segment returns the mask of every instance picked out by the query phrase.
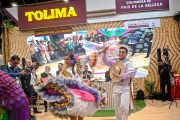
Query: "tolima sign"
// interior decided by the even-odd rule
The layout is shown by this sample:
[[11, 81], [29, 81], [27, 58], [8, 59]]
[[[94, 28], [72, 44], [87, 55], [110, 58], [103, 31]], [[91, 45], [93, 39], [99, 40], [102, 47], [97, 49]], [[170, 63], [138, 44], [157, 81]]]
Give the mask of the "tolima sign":
[[86, 22], [86, 13], [85, 0], [74, 0], [76, 1], [72, 1], [64, 2], [66, 1], [48, 3], [40, 4], [25, 6], [19, 6], [18, 9], [19, 25], [19, 29], [21, 30], [34, 29], [51, 27], [64, 26], [66, 26], [74, 24], [85, 24]]

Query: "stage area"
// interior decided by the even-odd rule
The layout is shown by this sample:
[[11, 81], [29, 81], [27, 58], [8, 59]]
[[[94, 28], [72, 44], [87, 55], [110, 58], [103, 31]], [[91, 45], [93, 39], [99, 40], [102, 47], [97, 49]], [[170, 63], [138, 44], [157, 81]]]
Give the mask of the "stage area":
[[[180, 114], [179, 116], [180, 108], [180, 100], [177, 100], [177, 108], [175, 102], [173, 102], [171, 107], [169, 110], [170, 103], [171, 103], [170, 101], [162, 102], [159, 100], [145, 100], [146, 102], [146, 107], [140, 111], [139, 111], [134, 114], [133, 112], [129, 118], [129, 120], [180, 120]], [[48, 112], [47, 113], [43, 112], [41, 113], [36, 115], [37, 120], [60, 120], [60, 118], [55, 117]], [[84, 120], [114, 120], [116, 119], [115, 116], [111, 116], [113, 117], [85, 117]], [[63, 119], [66, 120], [71, 120], [69, 119]]]

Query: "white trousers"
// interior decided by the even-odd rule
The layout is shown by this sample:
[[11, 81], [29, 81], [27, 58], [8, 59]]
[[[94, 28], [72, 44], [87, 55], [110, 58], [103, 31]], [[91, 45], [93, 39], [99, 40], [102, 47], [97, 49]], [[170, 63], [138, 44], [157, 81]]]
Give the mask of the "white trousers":
[[[48, 52], [45, 52], [45, 54], [42, 54], [42, 56], [44, 61], [44, 63], [47, 63], [47, 59], [48, 59], [49, 62], [53, 62], [50, 60], [50, 57]], [[46, 58], [47, 58], [47, 59]]]
[[[116, 120], [123, 120], [128, 120], [129, 112], [129, 101], [130, 91], [130, 87], [128, 86], [121, 86], [115, 85], [113, 88], [113, 95], [115, 106]], [[123, 115], [123, 119], [122, 119], [122, 115]]]

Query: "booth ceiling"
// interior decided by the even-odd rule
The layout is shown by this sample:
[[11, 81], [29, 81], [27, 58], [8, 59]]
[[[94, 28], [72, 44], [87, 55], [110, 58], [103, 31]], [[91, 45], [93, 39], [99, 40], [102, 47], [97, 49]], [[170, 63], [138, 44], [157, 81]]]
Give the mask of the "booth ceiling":
[[1, 8], [7, 8], [12, 7], [12, 3], [16, 3], [18, 5], [22, 5], [31, 4], [44, 2], [53, 1], [59, 1], [57, 0], [2, 0], [1, 3]]

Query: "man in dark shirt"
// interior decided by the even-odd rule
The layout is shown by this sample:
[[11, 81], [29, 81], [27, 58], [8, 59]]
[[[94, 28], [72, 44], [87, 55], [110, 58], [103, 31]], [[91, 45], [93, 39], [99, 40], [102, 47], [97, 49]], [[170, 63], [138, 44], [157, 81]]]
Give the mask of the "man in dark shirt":
[[93, 76], [92, 72], [90, 71], [88, 71], [88, 66], [86, 65], [83, 72], [83, 79], [86, 79], [90, 80]]
[[53, 77], [51, 73], [50, 72], [51, 69], [50, 66], [46, 66], [45, 68], [45, 72], [41, 73], [41, 78], [45, 78], [46, 74], [48, 79], [49, 79]]
[[171, 97], [171, 87], [170, 78], [169, 71], [171, 66], [165, 63], [161, 60], [161, 61], [158, 62], [158, 70], [160, 77], [160, 84], [162, 92], [162, 100], [163, 102], [166, 101], [165, 89], [165, 85], [167, 84], [168, 94], [168, 100], [171, 101], [172, 100]]
[[61, 71], [62, 71], [63, 67], [63, 63], [59, 63], [58, 65], [58, 69], [60, 70], [56, 71], [56, 77], [58, 77], [59, 76]]
[[8, 74], [10, 76], [22, 87], [21, 80], [21, 75], [27, 75], [30, 73], [25, 70], [21, 70], [17, 65], [20, 63], [20, 59], [17, 55], [13, 55], [7, 65], [3, 65], [1, 66], [1, 70], [2, 70]]
[[148, 38], [149, 39], [147, 43], [148, 45], [147, 56], [144, 58], [148, 58], [150, 54], [151, 50], [152, 43], [153, 37], [153, 33], [149, 32], [146, 32], [145, 34], [145, 38]]

